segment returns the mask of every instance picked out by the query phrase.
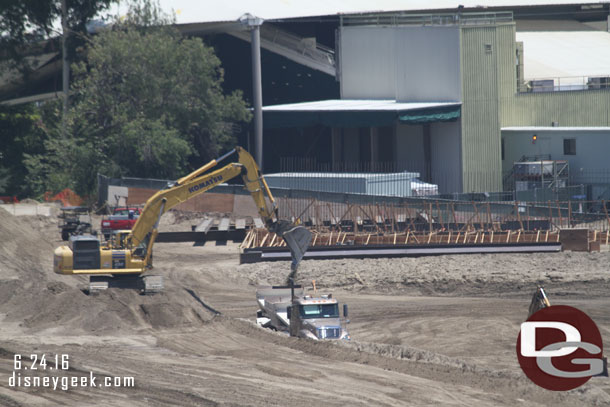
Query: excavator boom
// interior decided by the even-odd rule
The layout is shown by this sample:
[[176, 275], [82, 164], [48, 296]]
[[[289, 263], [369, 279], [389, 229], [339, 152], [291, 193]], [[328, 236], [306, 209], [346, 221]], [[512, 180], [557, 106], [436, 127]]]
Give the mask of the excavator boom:
[[[285, 221], [279, 220], [275, 201], [261, 173], [252, 156], [239, 146], [221, 157], [208, 163], [197, 170], [168, 185], [165, 189], [159, 191], [149, 198], [132, 230], [106, 246], [101, 248], [98, 240], [98, 249], [92, 250], [93, 239], [82, 239], [74, 242], [73, 249], [63, 245], [55, 250], [55, 272], [62, 274], [75, 274], [106, 275], [141, 274], [152, 266], [152, 250], [158, 231], [159, 220], [163, 214], [175, 206], [207, 191], [219, 184], [241, 175], [245, 186], [253, 198], [260, 216], [269, 230], [283, 237], [292, 254], [293, 266], [294, 271], [301, 260], [311, 241], [311, 233], [302, 226], [297, 226]], [[238, 154], [238, 162], [230, 163], [218, 169], [214, 170], [218, 163], [234, 153]], [[83, 253], [88, 250], [92, 258], [84, 259]]]

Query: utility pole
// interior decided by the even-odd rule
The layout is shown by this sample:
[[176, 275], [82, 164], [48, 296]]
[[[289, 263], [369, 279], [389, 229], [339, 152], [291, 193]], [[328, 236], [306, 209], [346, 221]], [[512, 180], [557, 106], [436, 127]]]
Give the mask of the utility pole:
[[252, 79], [253, 83], [253, 96], [254, 118], [255, 152], [255, 158], [259, 167], [263, 172], [263, 127], [262, 104], [262, 84], [261, 65], [260, 42], [260, 27], [263, 23], [263, 19], [255, 17], [250, 14], [245, 14], [238, 20], [250, 30], [251, 34]]
[[67, 20], [67, 11], [66, 0], [62, 0], [62, 63], [62, 73], [63, 95], [62, 127], [62, 135], [66, 137], [66, 118], [68, 107], [69, 81], [69, 67], [67, 55], [67, 49], [66, 45], [69, 32]]

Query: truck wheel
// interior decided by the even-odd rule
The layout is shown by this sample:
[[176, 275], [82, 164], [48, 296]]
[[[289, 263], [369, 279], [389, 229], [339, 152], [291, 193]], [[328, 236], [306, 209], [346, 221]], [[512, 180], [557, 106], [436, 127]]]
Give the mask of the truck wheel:
[[68, 241], [70, 236], [69, 232], [64, 230], [61, 234], [63, 242], [64, 241]]

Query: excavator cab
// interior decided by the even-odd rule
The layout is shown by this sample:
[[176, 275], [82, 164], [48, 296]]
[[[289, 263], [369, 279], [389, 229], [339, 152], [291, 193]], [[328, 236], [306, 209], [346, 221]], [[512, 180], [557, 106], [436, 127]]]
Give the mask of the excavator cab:
[[129, 230], [119, 230], [121, 231], [117, 231], [114, 235], [113, 243], [114, 247], [119, 248], [124, 248], [126, 244], [127, 237], [130, 235], [131, 231]]

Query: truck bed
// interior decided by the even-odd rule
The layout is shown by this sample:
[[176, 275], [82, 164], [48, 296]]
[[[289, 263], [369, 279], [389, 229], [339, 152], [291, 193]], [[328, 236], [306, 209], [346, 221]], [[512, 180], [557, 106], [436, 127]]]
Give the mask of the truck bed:
[[[273, 321], [281, 323], [287, 328], [289, 325], [289, 321], [287, 317], [287, 307], [291, 305], [292, 299], [290, 287], [282, 286], [262, 286], [257, 289], [256, 295], [259, 308]], [[294, 296], [304, 296], [304, 289], [300, 286], [294, 286]], [[279, 329], [281, 327], [277, 326], [275, 327]]]

